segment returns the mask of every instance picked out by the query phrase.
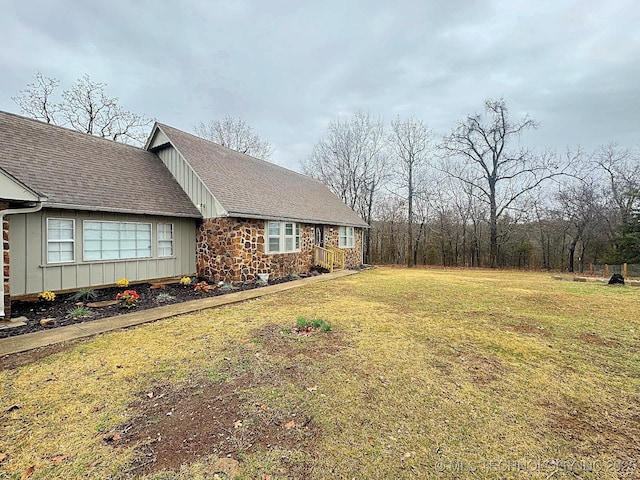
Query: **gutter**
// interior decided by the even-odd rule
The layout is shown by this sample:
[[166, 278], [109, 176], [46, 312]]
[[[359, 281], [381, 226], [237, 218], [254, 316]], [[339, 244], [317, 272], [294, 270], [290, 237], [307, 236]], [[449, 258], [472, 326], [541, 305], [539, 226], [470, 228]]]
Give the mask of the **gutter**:
[[[39, 198], [39, 199], [35, 206], [31, 207], [0, 210], [0, 232], [2, 229], [5, 214], [6, 215], [34, 213], [42, 210], [44, 198]], [[0, 294], [0, 320], [5, 319], [5, 311], [4, 272], [4, 240], [3, 237], [0, 241], [0, 259], [2, 259], [2, 267], [0, 270], [0, 285], [2, 288], [2, 294]]]

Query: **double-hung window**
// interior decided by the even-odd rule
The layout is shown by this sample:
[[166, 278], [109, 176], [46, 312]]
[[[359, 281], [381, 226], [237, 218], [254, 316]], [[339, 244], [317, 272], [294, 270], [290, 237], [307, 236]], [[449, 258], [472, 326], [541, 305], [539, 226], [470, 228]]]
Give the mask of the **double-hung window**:
[[136, 258], [148, 258], [152, 256], [151, 247], [151, 223], [100, 221], [85, 221], [83, 231], [83, 256], [85, 261], [112, 260]]
[[158, 257], [168, 257], [174, 255], [174, 239], [173, 224], [168, 223], [168, 224], [159, 223], [157, 226], [157, 235], [158, 237], [157, 254]]
[[300, 235], [299, 224], [291, 222], [267, 222], [267, 241], [266, 243], [267, 249], [266, 253], [288, 253], [300, 251]]
[[350, 227], [342, 226], [339, 230], [339, 248], [353, 248], [355, 244], [354, 235], [354, 227]]
[[71, 219], [63, 219], [47, 218], [47, 263], [54, 263], [73, 262], [75, 259], [74, 250], [75, 252], [75, 220]]

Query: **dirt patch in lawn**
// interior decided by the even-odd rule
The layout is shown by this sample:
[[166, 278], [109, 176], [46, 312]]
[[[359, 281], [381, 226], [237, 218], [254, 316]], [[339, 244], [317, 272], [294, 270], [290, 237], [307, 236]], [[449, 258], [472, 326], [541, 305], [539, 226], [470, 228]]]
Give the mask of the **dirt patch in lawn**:
[[[549, 428], [558, 436], [571, 443], [576, 456], [581, 455], [586, 457], [596, 452], [604, 452], [620, 460], [632, 460], [632, 463], [621, 462], [619, 472], [625, 476], [636, 471], [637, 465], [637, 459], [640, 455], [640, 447], [637, 441], [640, 436], [640, 425], [636, 415], [629, 415], [629, 411], [610, 411], [607, 416], [602, 416], [588, 410], [577, 408], [550, 406], [554, 410], [550, 415]], [[631, 465], [634, 470], [627, 470]], [[624, 424], [624, 428], [619, 427]]]
[[589, 344], [608, 347], [613, 348], [617, 348], [621, 346], [621, 345], [618, 341], [606, 339], [602, 337], [596, 333], [584, 333], [579, 336], [578, 339], [583, 342]]
[[[262, 450], [302, 451], [311, 454], [311, 448], [318, 443], [320, 431], [314, 423], [313, 412], [309, 412], [301, 401], [284, 403], [265, 399], [262, 392], [280, 390], [284, 385], [303, 391], [313, 392], [308, 366], [333, 353], [343, 343], [339, 335], [318, 331], [313, 338], [295, 338], [295, 334], [282, 332], [282, 327], [270, 325], [252, 333], [250, 343], [238, 345], [222, 363], [214, 366], [207, 374], [192, 378], [180, 386], [160, 385], [139, 394], [139, 399], [131, 408], [136, 412], [131, 421], [105, 436], [105, 441], [117, 448], [121, 446], [135, 446], [136, 458], [128, 472], [129, 477], [163, 471], [178, 471], [182, 465], [213, 458], [241, 461], [243, 455]], [[308, 478], [310, 466], [303, 461], [285, 465], [287, 476], [295, 478]]]
[[496, 358], [480, 356], [470, 352], [459, 357], [460, 362], [467, 370], [471, 377], [471, 379], [475, 384], [480, 386], [489, 384], [502, 378], [505, 372], [505, 368], [501, 362]]

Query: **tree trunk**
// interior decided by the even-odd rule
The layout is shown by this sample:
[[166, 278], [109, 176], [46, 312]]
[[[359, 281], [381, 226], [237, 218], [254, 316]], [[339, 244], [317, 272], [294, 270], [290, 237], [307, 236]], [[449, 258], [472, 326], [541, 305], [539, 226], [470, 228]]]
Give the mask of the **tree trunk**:
[[408, 171], [408, 228], [407, 249], [408, 247], [407, 256], [407, 266], [411, 268], [414, 264], [413, 245], [413, 188], [412, 167], [412, 163], [410, 160]]

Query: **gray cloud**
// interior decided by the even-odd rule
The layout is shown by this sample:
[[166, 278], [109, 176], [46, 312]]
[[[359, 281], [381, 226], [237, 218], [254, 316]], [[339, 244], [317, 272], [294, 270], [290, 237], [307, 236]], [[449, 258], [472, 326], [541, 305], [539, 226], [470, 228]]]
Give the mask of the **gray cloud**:
[[197, 123], [229, 115], [243, 118], [276, 147], [273, 159], [293, 169], [308, 154], [330, 120], [362, 108], [387, 119], [410, 114], [422, 119], [442, 135], [468, 114], [479, 112], [486, 98], [504, 97], [515, 117], [529, 113], [542, 125], [527, 138], [532, 147], [560, 149], [581, 144], [588, 149], [613, 140], [632, 146], [638, 142], [640, 98], [636, 79], [640, 78], [640, 36], [635, 25], [640, 9], [633, 0], [528, 2], [513, 0], [439, 2], [435, 1], [327, 1], [319, 3], [284, 1], [133, 2], [118, 0], [110, 2], [24, 1], [4, 6], [0, 22], [0, 110], [18, 111], [10, 98], [31, 81], [36, 70], [59, 79], [66, 87], [86, 72], [96, 81], [107, 82], [109, 94], [119, 97], [124, 107], [189, 131]]

